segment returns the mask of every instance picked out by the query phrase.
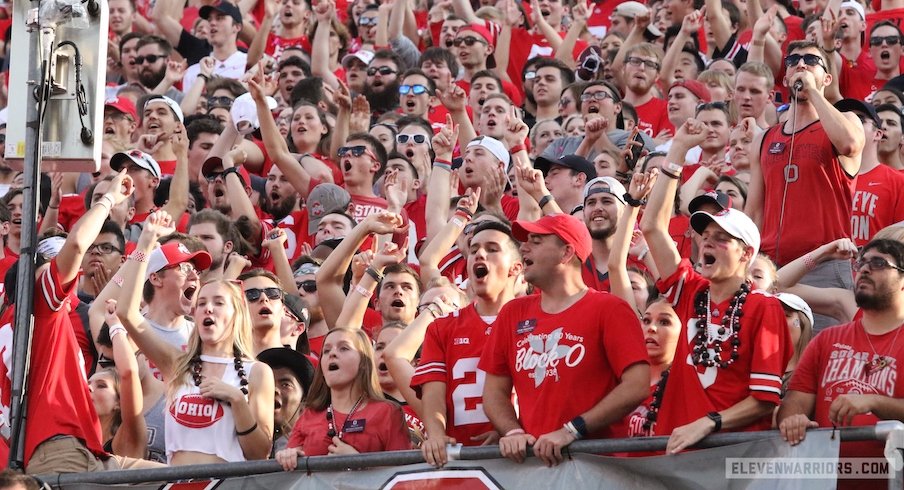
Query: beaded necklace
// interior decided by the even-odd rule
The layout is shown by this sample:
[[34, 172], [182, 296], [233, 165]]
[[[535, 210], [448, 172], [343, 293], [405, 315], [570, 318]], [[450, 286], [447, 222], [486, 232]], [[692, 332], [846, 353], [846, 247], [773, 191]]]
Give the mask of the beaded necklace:
[[327, 434], [331, 439], [338, 435], [339, 439], [341, 440], [344, 434], [345, 426], [358, 409], [360, 404], [364, 398], [363, 393], [354, 405], [352, 409], [346, 417], [341, 429], [337, 432], [334, 425], [333, 407], [331, 401], [327, 409], [326, 418], [328, 422], [328, 430]]
[[669, 373], [669, 369], [667, 369], [661, 373], [660, 378], [654, 391], [649, 409], [645, 415], [645, 421], [643, 425], [643, 428], [647, 435], [652, 435], [652, 429], [657, 419], [658, 412], [661, 407], [662, 400]]
[[[240, 380], [240, 384], [239, 388], [243, 394], [247, 396], [249, 393], [247, 386], [248, 386], [248, 381], [239, 350], [234, 348], [234, 367]], [[202, 378], [201, 374], [203, 362], [200, 355], [195, 355], [190, 362], [191, 368], [191, 372], [195, 386], [200, 386], [202, 382]]]
[[[710, 337], [709, 327], [711, 318], [710, 303], [710, 289], [699, 292], [695, 300], [695, 308], [697, 316], [697, 332], [694, 339], [694, 347], [692, 353], [693, 363], [698, 366], [726, 368], [735, 362], [739, 356], [740, 340], [739, 336], [741, 327], [740, 320], [742, 313], [742, 308], [750, 291], [750, 287], [745, 281], [736, 292], [730, 303], [729, 309], [723, 317], [717, 333], [720, 337], [729, 332], [729, 337], [724, 340], [714, 339]], [[722, 357], [723, 345], [726, 341], [730, 344], [731, 352], [727, 358]], [[710, 348], [715, 352], [711, 357], [709, 352]]]

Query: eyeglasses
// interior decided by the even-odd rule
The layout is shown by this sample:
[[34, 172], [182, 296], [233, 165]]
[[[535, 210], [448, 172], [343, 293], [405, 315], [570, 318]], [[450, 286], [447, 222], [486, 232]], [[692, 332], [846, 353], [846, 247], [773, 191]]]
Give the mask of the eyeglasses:
[[853, 262], [854, 270], [858, 271], [862, 269], [864, 265], [868, 266], [870, 271], [879, 271], [890, 268], [894, 269], [900, 272], [904, 272], [904, 268], [892, 264], [882, 257], [875, 256], [868, 259], [864, 258], [857, 259]]
[[802, 59], [806, 66], [815, 67], [813, 66], [818, 66], [822, 67], [824, 71], [828, 71], [824, 61], [820, 56], [809, 53], [804, 54], [794, 54], [788, 55], [785, 59], [785, 63], [786, 67], [790, 67], [797, 66]]
[[253, 303], [259, 300], [263, 293], [270, 301], [282, 300], [284, 292], [280, 288], [272, 287], [266, 288], [251, 288], [244, 291], [245, 296], [248, 301]]
[[428, 141], [426, 136], [421, 134], [410, 135], [404, 134], [400, 134], [396, 136], [397, 144], [405, 144], [412, 140], [416, 144], [423, 144]]
[[628, 57], [625, 61], [630, 65], [637, 67], [643, 66], [647, 69], [652, 69], [657, 70], [660, 68], [660, 64], [658, 62], [647, 60], [637, 57]]
[[604, 90], [599, 91], [591, 93], [583, 93], [580, 98], [582, 102], [587, 102], [593, 100], [602, 101], [608, 99], [614, 99], [614, 97], [610, 94]]
[[574, 102], [572, 99], [568, 98], [561, 98], [558, 104], [561, 107], [566, 107]]
[[428, 92], [428, 88], [426, 86], [417, 84], [419, 85], [401, 85], [399, 88], [399, 95], [405, 95], [411, 93], [414, 95], [420, 95]]
[[207, 102], [208, 109], [217, 108], [224, 108], [228, 109], [231, 108], [234, 101], [234, 99], [227, 96], [217, 96], [215, 97], [208, 97]]
[[137, 65], [141, 65], [146, 61], [152, 64], [156, 62], [161, 59], [165, 59], [167, 57], [164, 55], [148, 55], [146, 56], [138, 56], [133, 59], [132, 64]]
[[383, 66], [378, 68], [374, 67], [368, 68], [366, 72], [368, 76], [373, 76], [378, 73], [383, 76], [387, 76], [398, 72], [387, 66]]
[[893, 46], [898, 45], [901, 41], [901, 36], [877, 36], [875, 37], [871, 37], [869, 41], [870, 46], [876, 47], [881, 46], [884, 42], [889, 46]]
[[316, 280], [306, 280], [308, 281], [303, 281], [296, 283], [297, 288], [307, 293], [315, 293], [317, 290]]
[[472, 47], [475, 43], [488, 44], [485, 40], [472, 36], [463, 37], [457, 38], [453, 40], [453, 45], [456, 47], [460, 47], [463, 43], [468, 47]]
[[87, 250], [87, 254], [97, 253], [101, 255], [106, 255], [115, 252], [122, 254], [124, 252], [118, 248], [114, 245], [109, 243], [101, 243], [89, 246]]
[[196, 274], [199, 272], [196, 268], [192, 263], [188, 262], [182, 262], [182, 263], [172, 266], [164, 268], [163, 270], [172, 270], [179, 269], [183, 274], [187, 276], [192, 274]]
[[375, 17], [363, 17], [363, 16], [358, 19], [358, 25], [363, 27], [372, 26], [376, 26], [378, 23], [378, 17], [374, 16]]

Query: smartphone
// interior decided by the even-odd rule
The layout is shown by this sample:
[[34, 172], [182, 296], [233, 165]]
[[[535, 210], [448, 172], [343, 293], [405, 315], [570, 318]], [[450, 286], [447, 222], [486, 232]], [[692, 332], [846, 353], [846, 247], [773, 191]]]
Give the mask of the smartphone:
[[638, 130], [633, 136], [629, 142], [631, 150], [630, 154], [625, 157], [627, 167], [629, 171], [633, 171], [639, 159], [644, 148], [644, 141], [640, 132]]

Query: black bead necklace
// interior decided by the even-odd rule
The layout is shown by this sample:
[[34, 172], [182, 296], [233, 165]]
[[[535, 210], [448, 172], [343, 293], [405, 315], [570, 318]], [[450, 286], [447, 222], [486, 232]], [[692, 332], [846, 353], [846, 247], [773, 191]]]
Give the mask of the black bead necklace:
[[[234, 367], [240, 380], [239, 383], [240, 384], [239, 388], [243, 394], [247, 396], [249, 393], [247, 385], [249, 384], [239, 350], [234, 348]], [[196, 355], [190, 362], [191, 366], [191, 372], [195, 386], [199, 386], [202, 382], [202, 378], [201, 374], [203, 362], [200, 355]]]
[[654, 391], [649, 409], [645, 415], [645, 421], [642, 427], [647, 435], [652, 435], [652, 430], [653, 426], [657, 420], [658, 413], [661, 406], [664, 391], [669, 373], [669, 369], [667, 369], [661, 373], [660, 378]]
[[334, 423], [334, 419], [332, 401], [328, 406], [326, 416], [328, 423], [328, 430], [327, 434], [330, 439], [338, 435], [339, 439], [341, 440], [344, 434], [345, 426], [358, 409], [360, 404], [364, 398], [363, 393], [356, 402], [351, 410], [346, 417], [341, 429], [337, 432]]
[[[736, 292], [730, 303], [728, 310], [722, 318], [721, 325], [716, 332], [720, 337], [729, 332], [729, 337], [723, 341], [710, 338], [709, 327], [711, 318], [710, 305], [710, 289], [699, 292], [695, 300], [695, 309], [697, 317], [697, 332], [694, 339], [694, 347], [692, 353], [692, 360], [696, 366], [727, 368], [739, 358], [741, 320], [742, 314], [742, 308], [750, 291], [750, 287], [745, 281]], [[731, 352], [729, 356], [723, 358], [723, 345], [725, 341], [729, 343]], [[712, 356], [709, 352], [710, 347], [714, 352]]]

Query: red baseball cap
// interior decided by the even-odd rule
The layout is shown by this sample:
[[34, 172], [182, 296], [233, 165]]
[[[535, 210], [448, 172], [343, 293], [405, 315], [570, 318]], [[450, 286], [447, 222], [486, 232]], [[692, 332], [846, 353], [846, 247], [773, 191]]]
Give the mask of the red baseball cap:
[[496, 43], [495, 36], [492, 35], [490, 31], [485, 25], [479, 24], [467, 24], [469, 25], [462, 26], [459, 30], [459, 32], [466, 31], [466, 30], [471, 31], [481, 36], [491, 46], [495, 46]]
[[155, 249], [150, 255], [148, 259], [148, 267], [146, 273], [146, 280], [153, 273], [159, 272], [160, 270], [186, 262], [192, 262], [198, 271], [203, 271], [209, 268], [212, 262], [211, 255], [206, 251], [191, 252], [183, 243], [176, 241], [171, 241]]
[[669, 92], [676, 87], [683, 87], [692, 93], [702, 103], [706, 103], [711, 102], [711, 95], [708, 87], [699, 81], [690, 79], [675, 82], [669, 87]]
[[542, 216], [539, 220], [533, 222], [517, 220], [513, 224], [512, 228], [513, 236], [522, 243], [528, 240], [528, 234], [555, 235], [565, 242], [573, 246], [577, 257], [583, 262], [591, 254], [592, 242], [589, 232], [583, 222], [568, 214], [559, 213]]
[[134, 122], [138, 121], [137, 109], [133, 101], [126, 97], [113, 97], [105, 100], [104, 108], [110, 107], [122, 113], [130, 116]]

